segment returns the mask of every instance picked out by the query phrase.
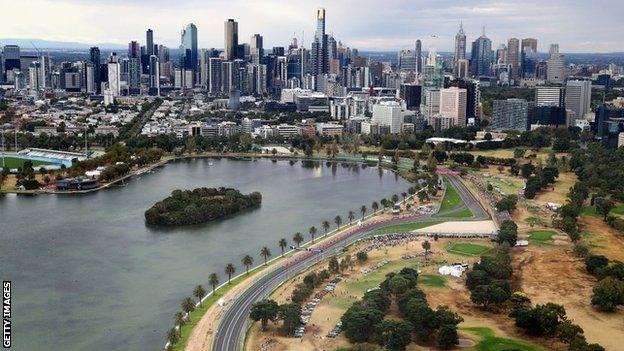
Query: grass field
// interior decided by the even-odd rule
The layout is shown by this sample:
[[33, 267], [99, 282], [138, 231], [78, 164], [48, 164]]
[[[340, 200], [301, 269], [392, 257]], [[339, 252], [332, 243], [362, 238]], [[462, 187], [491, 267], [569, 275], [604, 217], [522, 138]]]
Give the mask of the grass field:
[[440, 212], [448, 211], [453, 209], [457, 207], [462, 204], [462, 200], [460, 196], [452, 185], [449, 181], [445, 179], [444, 182], [446, 186], [446, 191], [443, 199], [440, 206]]
[[[592, 216], [601, 218], [603, 217], [601, 214], [597, 213], [595, 207], [589, 206], [584, 206], [581, 211], [581, 215], [588, 216]], [[612, 215], [620, 215], [618, 216], [624, 215], [624, 205], [620, 205], [616, 206], [611, 210], [609, 214]]]
[[380, 228], [375, 230], [371, 235], [380, 235], [392, 233], [403, 233], [427, 227], [441, 223], [440, 221], [431, 221], [429, 222], [419, 222], [399, 224], [391, 225]]
[[356, 281], [351, 281], [347, 283], [347, 292], [355, 294], [361, 294], [365, 292], [369, 289], [377, 287], [385, 278], [386, 274], [393, 272], [406, 267], [417, 269], [419, 265], [417, 259], [410, 259], [408, 260], [400, 260], [392, 261], [380, 268], [361, 277]]
[[473, 217], [473, 214], [469, 208], [468, 208], [463, 209], [463, 210], [443, 215], [443, 217], [454, 218], [468, 218]]
[[530, 232], [529, 233], [529, 238], [530, 240], [539, 242], [544, 243], [552, 242], [554, 234], [555, 235], [557, 235], [557, 233], [553, 231], [547, 230], [535, 230]]
[[[11, 169], [15, 169], [21, 167], [26, 160], [21, 158], [13, 157], [6, 156], [4, 159], [4, 163], [5, 167], [7, 167]], [[44, 165], [49, 165], [53, 163], [43, 161], [33, 160], [32, 159], [33, 165], [34, 167]], [[2, 167], [2, 159], [0, 156], [0, 167]]]
[[491, 249], [485, 246], [471, 243], [460, 242], [458, 243], [452, 243], [447, 246], [446, 250], [451, 253], [468, 256], [478, 256], [487, 252]]
[[473, 349], [477, 351], [542, 351], [544, 349], [536, 345], [531, 344], [527, 342], [498, 337], [497, 338], [491, 329], [484, 327], [469, 327], [460, 329], [481, 338], [481, 340]]
[[446, 285], [446, 281], [445, 277], [437, 275], [429, 274], [423, 274], [419, 276], [419, 284], [430, 287], [439, 288], [444, 288]]

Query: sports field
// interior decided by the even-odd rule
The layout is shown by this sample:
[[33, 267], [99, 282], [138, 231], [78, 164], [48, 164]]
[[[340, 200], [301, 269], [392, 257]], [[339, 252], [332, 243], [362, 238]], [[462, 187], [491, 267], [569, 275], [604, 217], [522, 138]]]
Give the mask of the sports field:
[[461, 242], [456, 243], [452, 243], [447, 246], [446, 250], [451, 253], [462, 255], [471, 256], [478, 256], [485, 253], [491, 249], [488, 247], [471, 243]]
[[[8, 167], [10, 169], [15, 169], [21, 167], [26, 160], [26, 159], [19, 158], [10, 156], [5, 156], [4, 159], [4, 167]], [[35, 160], [31, 160], [33, 163], [33, 167], [45, 165], [50, 165], [53, 163], [43, 161]], [[0, 167], [3, 167], [3, 160], [0, 156]]]

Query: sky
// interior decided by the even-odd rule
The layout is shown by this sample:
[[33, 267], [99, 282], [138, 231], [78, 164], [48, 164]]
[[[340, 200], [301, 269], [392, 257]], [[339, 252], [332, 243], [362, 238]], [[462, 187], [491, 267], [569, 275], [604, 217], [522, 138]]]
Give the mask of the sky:
[[350, 47], [366, 51], [388, 51], [412, 48], [416, 39], [422, 39], [424, 50], [434, 48], [440, 51], [453, 51], [455, 35], [461, 21], [467, 36], [468, 51], [473, 40], [480, 36], [484, 27], [495, 48], [512, 37], [523, 38], [533, 37], [538, 39], [538, 51], [547, 52], [550, 43], [559, 43], [561, 52], [624, 52], [624, 22], [621, 17], [624, 10], [624, 0], [492, 0], [438, 0], [432, 1], [410, 0], [344, 0], [322, 1], [285, 0], [31, 0], [24, 1], [0, 0], [0, 6], [4, 14], [0, 23], [0, 38], [30, 38], [91, 44], [102, 43], [127, 44], [131, 39], [145, 43], [145, 29], [154, 29], [154, 42], [174, 48], [179, 46], [181, 29], [192, 21], [198, 28], [199, 48], [223, 48], [223, 22], [232, 17], [239, 22], [239, 42], [247, 42], [254, 33], [263, 34], [265, 47], [288, 46], [294, 35], [308, 47], [316, 26], [316, 8], [325, 6], [327, 14], [326, 31]]

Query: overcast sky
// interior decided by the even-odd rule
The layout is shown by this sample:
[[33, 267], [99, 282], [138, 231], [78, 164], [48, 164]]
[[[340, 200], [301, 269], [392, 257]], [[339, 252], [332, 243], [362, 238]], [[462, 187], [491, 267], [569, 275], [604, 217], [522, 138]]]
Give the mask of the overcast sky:
[[248, 42], [251, 35], [257, 32], [264, 36], [265, 47], [287, 46], [294, 34], [301, 41], [302, 33], [307, 47], [315, 29], [316, 7], [325, 7], [327, 12], [327, 33], [333, 33], [335, 38], [354, 48], [380, 51], [412, 48], [416, 39], [423, 39], [423, 49], [435, 48], [441, 51], [451, 51], [459, 23], [463, 21], [469, 43], [479, 36], [484, 25], [488, 37], [493, 40], [494, 48], [512, 37], [533, 37], [538, 39], [538, 51], [548, 51], [549, 43], [559, 43], [561, 52], [624, 52], [624, 0], [518, 0], [514, 1], [458, 0], [421, 1], [417, 0], [336, 0], [330, 1], [276, 0], [29, 0], [24, 1], [0, 0], [3, 15], [0, 24], [0, 38], [30, 38], [87, 43], [104, 43], [127, 44], [131, 39], [145, 43], [145, 30], [151, 27], [154, 31], [155, 42], [172, 47], [179, 46], [180, 30], [189, 22], [195, 23], [198, 28], [199, 47], [223, 47], [223, 22], [231, 17], [239, 22], [239, 42]]

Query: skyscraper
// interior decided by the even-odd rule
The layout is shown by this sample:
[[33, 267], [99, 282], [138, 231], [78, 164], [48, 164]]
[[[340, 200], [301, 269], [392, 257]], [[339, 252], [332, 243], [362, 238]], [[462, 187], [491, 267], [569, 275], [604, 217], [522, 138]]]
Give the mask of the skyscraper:
[[482, 35], [476, 40], [472, 44], [471, 58], [472, 74], [477, 77], [482, 76], [489, 76], [489, 70], [492, 59], [491, 40], [485, 36], [485, 28], [484, 27]]
[[208, 60], [208, 75], [209, 79], [208, 84], [208, 89], [211, 94], [215, 94], [222, 91], [222, 80], [221, 76], [222, 70], [222, 60], [217, 57], [213, 57]]
[[237, 58], [236, 56], [238, 45], [238, 23], [232, 19], [228, 19], [224, 24], [224, 60], [233, 60]]
[[399, 70], [406, 71], [416, 71], [417, 67], [417, 63], [416, 62], [417, 58], [415, 54], [409, 50], [401, 50], [398, 55], [398, 66]]
[[264, 55], [263, 42], [263, 37], [259, 34], [254, 34], [251, 38], [250, 47], [250, 51], [251, 61], [253, 64], [257, 64], [261, 63]]
[[573, 111], [577, 119], [583, 119], [585, 115], [590, 112], [591, 96], [591, 80], [568, 80], [566, 84], [565, 99], [565, 108]]
[[458, 32], [455, 37], [455, 41], [454, 62], [454, 71], [457, 76], [458, 70], [458, 63], [460, 59], [465, 59], [466, 47], [466, 37], [465, 33], [463, 29], [463, 23], [460, 23], [460, 27]]
[[117, 55], [113, 52], [111, 55], [107, 64], [108, 72], [108, 89], [112, 92], [112, 96], [116, 97], [121, 95], [121, 77], [120, 66]]
[[547, 82], [555, 84], [560, 84], [564, 82], [567, 75], [567, 71], [565, 61], [565, 56], [558, 52], [558, 44], [552, 44], [549, 58], [547, 62]]
[[153, 31], [150, 29], [148, 29], [146, 33], [146, 53], [148, 56], [148, 57], [154, 54], [154, 50]]
[[100, 69], [101, 64], [100, 51], [98, 47], [90, 47], [90, 61], [93, 66], [93, 79], [95, 88], [94, 91], [97, 94], [101, 94], [101, 67]]
[[519, 56], [519, 40], [516, 38], [512, 38], [508, 40], [507, 55], [507, 63], [511, 69], [511, 76], [514, 80], [518, 80], [519, 76], [519, 69], [520, 65]]
[[138, 42], [136, 41], [131, 41], [128, 46], [128, 57], [131, 58], [139, 58], [140, 56], [140, 46]]
[[313, 75], [317, 76], [328, 72], [328, 38], [325, 32], [325, 19], [326, 13], [324, 8], [319, 8], [317, 11], [317, 26], [313, 43], [312, 44], [312, 71]]
[[150, 84], [149, 95], [160, 95], [160, 69], [159, 60], [156, 55], [150, 56], [149, 72], [149, 80]]
[[537, 39], [531, 38], [524, 38], [526, 39], [522, 39], [522, 46], [523, 50], [526, 48], [530, 48], [535, 52], [537, 53]]
[[182, 30], [181, 35], [181, 47], [183, 68], [187, 70], [197, 71], [198, 61], [197, 27], [192, 23], [190, 23]]
[[418, 39], [417, 41], [416, 39], [415, 50], [417, 73], [422, 73], [422, 44], [420, 39]]

